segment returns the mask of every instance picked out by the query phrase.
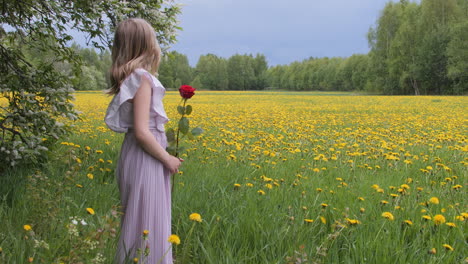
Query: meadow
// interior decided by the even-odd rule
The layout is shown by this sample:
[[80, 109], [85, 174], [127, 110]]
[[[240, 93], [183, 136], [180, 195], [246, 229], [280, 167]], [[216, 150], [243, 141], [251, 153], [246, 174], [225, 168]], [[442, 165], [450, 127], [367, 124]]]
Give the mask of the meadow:
[[[176, 178], [173, 195], [172, 232], [180, 238], [181, 243], [173, 245], [177, 264], [242, 263], [464, 263], [468, 262], [468, 208], [466, 191], [468, 180], [468, 100], [464, 97], [420, 96], [360, 96], [347, 93], [289, 92], [226, 92], [198, 91], [189, 102], [194, 108], [190, 118], [191, 126], [201, 126], [205, 131], [199, 138], [184, 141], [187, 150], [182, 156], [185, 160]], [[60, 141], [45, 165], [40, 170], [23, 168], [8, 172], [1, 180], [0, 229], [0, 263], [112, 263], [119, 227], [119, 200], [114, 171], [123, 135], [114, 133], [105, 127], [103, 117], [110, 98], [99, 92], [77, 92], [75, 105], [82, 113], [71, 136]], [[175, 92], [167, 92], [164, 102], [170, 121], [165, 128], [174, 127], [178, 118], [177, 107], [181, 97]], [[189, 216], [195, 212], [201, 216], [201, 222], [191, 220]], [[145, 263], [144, 256], [134, 262]]]

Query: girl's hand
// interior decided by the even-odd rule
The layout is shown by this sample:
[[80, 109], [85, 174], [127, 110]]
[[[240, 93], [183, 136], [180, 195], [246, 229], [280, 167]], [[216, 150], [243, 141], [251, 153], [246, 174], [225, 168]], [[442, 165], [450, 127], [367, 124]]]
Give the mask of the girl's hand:
[[171, 174], [174, 174], [178, 172], [178, 168], [179, 168], [183, 160], [184, 159], [182, 159], [169, 155], [167, 159], [164, 162], [164, 166], [169, 170]]

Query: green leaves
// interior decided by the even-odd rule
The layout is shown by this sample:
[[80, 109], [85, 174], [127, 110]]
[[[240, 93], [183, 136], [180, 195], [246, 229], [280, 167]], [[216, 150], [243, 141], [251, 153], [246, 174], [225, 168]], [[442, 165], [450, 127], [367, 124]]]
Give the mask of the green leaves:
[[186, 149], [179, 144], [181, 139], [186, 136], [189, 140], [193, 140], [204, 132], [202, 128], [198, 127], [194, 128], [190, 131], [190, 121], [186, 116], [191, 114], [193, 110], [192, 105], [186, 105], [185, 107], [186, 99], [183, 102], [184, 106], [180, 105], [177, 108], [178, 113], [182, 116], [178, 122], [177, 129], [170, 128], [166, 130], [166, 135], [168, 143], [168, 147], [165, 149], [172, 155], [177, 156]]
[[184, 106], [180, 106], [180, 104], [177, 108], [177, 110], [180, 115], [184, 115], [185, 113], [185, 107]]
[[186, 115], [190, 115], [192, 113], [192, 109], [193, 109], [191, 105], [188, 105], [184, 107], [179, 105], [177, 108], [178, 113], [183, 116]]
[[190, 115], [192, 112], [192, 106], [191, 105], [187, 105], [185, 108], [185, 113], [186, 115]]
[[173, 128], [170, 128], [166, 130], [166, 135], [168, 143], [169, 142], [174, 142], [176, 140], [176, 136], [175, 132]]
[[198, 136], [202, 134], [204, 132], [202, 128], [198, 127], [197, 127], [193, 129], [192, 128], [191, 134], [194, 136]]
[[179, 131], [184, 134], [188, 134], [187, 133], [189, 129], [189, 122], [188, 118], [184, 117], [183, 117], [179, 120], [178, 127]]

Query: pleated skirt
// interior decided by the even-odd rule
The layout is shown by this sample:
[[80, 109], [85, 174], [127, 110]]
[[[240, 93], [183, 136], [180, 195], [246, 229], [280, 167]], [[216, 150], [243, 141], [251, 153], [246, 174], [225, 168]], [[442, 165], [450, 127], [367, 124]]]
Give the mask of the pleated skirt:
[[[138, 263], [157, 264], [172, 264], [172, 249], [168, 239], [171, 234], [171, 203], [170, 172], [164, 167], [162, 163], [145, 152], [137, 142], [133, 132], [129, 131], [125, 136], [121, 151], [116, 173], [120, 194], [122, 210], [121, 229], [115, 263], [121, 264], [126, 263], [133, 263], [134, 258], [138, 258]], [[165, 133], [154, 129], [152, 133], [164, 149], [168, 145]], [[147, 234], [143, 233], [147, 230]]]

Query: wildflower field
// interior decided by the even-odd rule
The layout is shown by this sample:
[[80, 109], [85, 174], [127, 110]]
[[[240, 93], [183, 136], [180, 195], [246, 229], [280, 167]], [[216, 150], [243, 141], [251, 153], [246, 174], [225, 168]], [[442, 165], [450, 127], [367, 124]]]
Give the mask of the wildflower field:
[[[190, 117], [191, 126], [200, 126], [206, 131], [198, 138], [185, 141], [184, 163], [175, 179], [175, 189], [173, 193], [172, 236], [175, 257], [178, 264], [281, 263], [466, 263], [468, 259], [468, 208], [467, 204], [468, 162], [468, 101], [466, 97], [413, 97], [355, 96], [347, 93], [239, 92], [222, 92], [200, 91], [189, 101], [194, 110]], [[70, 137], [59, 142], [50, 159], [40, 172], [26, 168], [10, 172], [1, 184], [0, 231], [0, 263], [111, 263], [115, 251], [119, 227], [119, 202], [114, 170], [123, 135], [108, 130], [102, 120], [110, 98], [99, 92], [79, 92], [76, 96], [76, 107], [83, 112]], [[166, 127], [174, 127], [180, 98], [176, 92], [167, 92], [164, 102], [170, 121]], [[145, 263], [144, 256], [134, 262]]]

